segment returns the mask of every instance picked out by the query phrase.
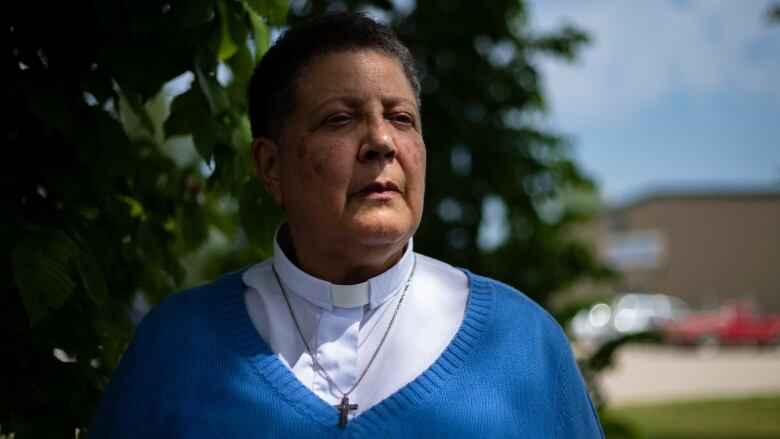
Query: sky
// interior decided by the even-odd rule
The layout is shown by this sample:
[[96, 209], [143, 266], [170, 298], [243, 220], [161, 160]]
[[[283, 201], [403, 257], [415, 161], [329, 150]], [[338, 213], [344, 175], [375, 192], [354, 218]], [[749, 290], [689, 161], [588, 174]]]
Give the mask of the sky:
[[575, 162], [598, 184], [604, 201], [619, 203], [660, 190], [691, 190], [755, 188], [780, 190], [780, 23], [769, 25], [765, 15], [772, 2], [759, 0], [656, 0], [643, 2], [620, 0], [529, 0], [528, 4], [531, 26], [536, 31], [550, 31], [569, 23], [589, 33], [591, 41], [574, 62], [544, 58], [539, 60], [548, 101], [547, 124], [571, 140]]

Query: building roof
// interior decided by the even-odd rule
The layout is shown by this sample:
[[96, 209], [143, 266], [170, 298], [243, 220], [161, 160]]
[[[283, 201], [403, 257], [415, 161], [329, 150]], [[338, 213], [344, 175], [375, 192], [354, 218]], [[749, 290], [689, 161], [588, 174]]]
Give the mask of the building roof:
[[752, 199], [763, 198], [780, 199], [780, 184], [771, 186], [767, 185], [687, 185], [658, 185], [641, 190], [621, 202], [613, 204], [607, 204], [607, 211], [614, 212], [625, 211], [650, 202], [668, 200], [690, 200], [713, 199]]

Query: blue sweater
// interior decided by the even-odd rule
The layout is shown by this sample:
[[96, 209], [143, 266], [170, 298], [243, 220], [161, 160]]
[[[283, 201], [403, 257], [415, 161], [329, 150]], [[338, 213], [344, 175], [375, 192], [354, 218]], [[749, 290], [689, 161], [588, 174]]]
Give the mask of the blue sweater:
[[208, 285], [170, 296], [147, 315], [140, 325], [98, 407], [89, 432], [90, 438], [134, 438], [138, 437], [193, 438], [335, 437], [366, 438], [442, 437], [603, 438], [599, 423], [566, 339], [559, 326], [545, 311], [519, 292], [504, 284], [469, 273], [470, 296], [462, 325], [442, 355], [426, 371], [396, 393], [352, 420], [344, 430], [337, 427], [339, 412], [308, 390], [266, 345], [253, 326], [245, 308], [240, 272], [229, 274]]

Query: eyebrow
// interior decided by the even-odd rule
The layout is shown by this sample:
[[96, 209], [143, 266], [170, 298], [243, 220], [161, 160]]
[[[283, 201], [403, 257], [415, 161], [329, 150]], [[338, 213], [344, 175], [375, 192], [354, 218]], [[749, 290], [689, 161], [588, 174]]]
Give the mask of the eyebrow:
[[[314, 107], [314, 112], [319, 112], [325, 107], [335, 102], [343, 103], [351, 107], [356, 107], [363, 103], [364, 99], [354, 95], [340, 95], [325, 100]], [[401, 97], [389, 97], [382, 100], [383, 105], [392, 105], [405, 104], [410, 105], [417, 110], [417, 106], [415, 101]]]

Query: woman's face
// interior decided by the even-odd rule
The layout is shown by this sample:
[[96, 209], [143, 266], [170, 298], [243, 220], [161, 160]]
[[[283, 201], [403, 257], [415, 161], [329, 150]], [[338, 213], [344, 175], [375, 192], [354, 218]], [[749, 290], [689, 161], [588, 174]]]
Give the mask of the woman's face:
[[416, 231], [422, 215], [426, 161], [426, 149], [422, 138], [419, 111], [413, 91], [399, 63], [394, 59], [372, 50], [358, 50], [329, 54], [314, 61], [302, 74], [297, 92], [297, 105], [285, 123], [278, 147], [278, 184], [268, 188], [278, 203], [283, 203], [295, 241], [303, 241], [314, 248], [330, 249], [369, 246], [403, 245]]

